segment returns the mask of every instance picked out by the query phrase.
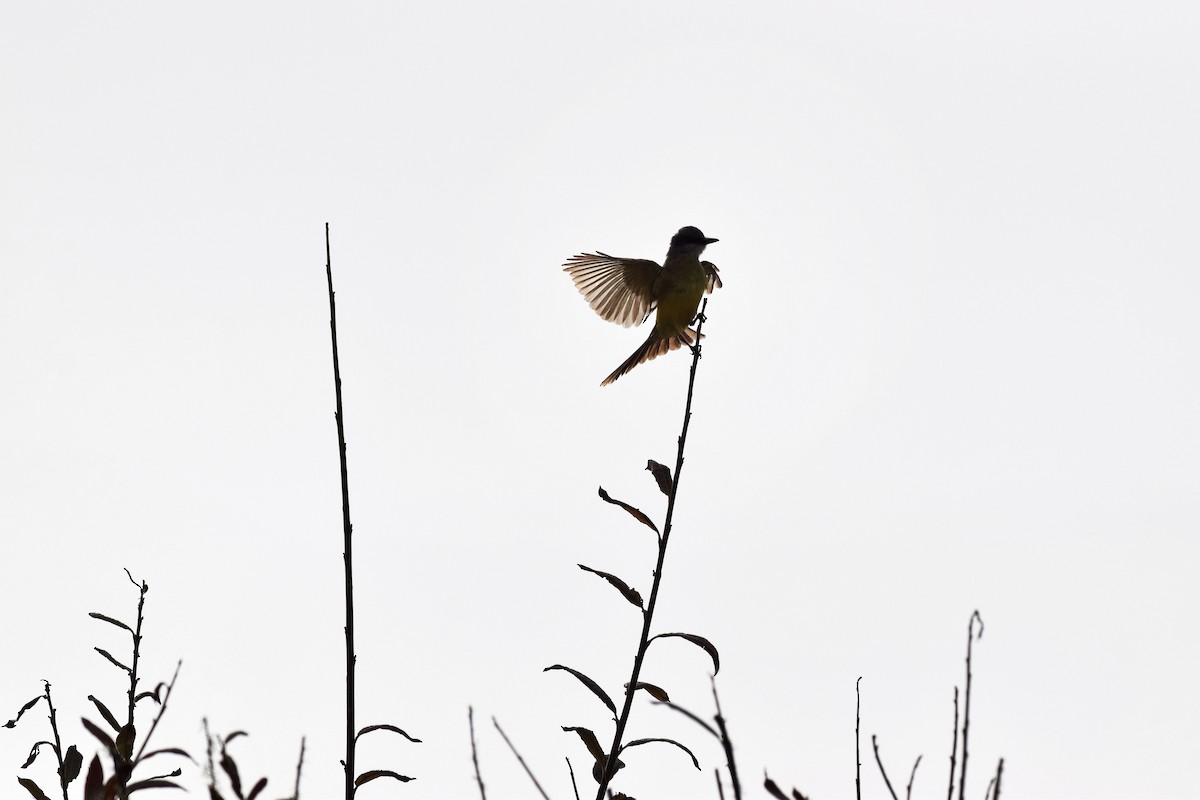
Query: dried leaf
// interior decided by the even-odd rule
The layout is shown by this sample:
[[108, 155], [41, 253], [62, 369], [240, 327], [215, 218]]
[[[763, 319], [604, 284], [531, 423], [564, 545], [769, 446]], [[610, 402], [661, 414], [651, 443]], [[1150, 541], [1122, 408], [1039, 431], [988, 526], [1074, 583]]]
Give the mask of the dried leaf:
[[672, 489], [672, 477], [669, 467], [649, 459], [646, 469], [652, 473], [659, 487], [663, 494], [669, 497]]
[[241, 783], [240, 775], [235, 761], [227, 753], [223, 753], [220, 762], [220, 766], [229, 778], [230, 782], [235, 794], [242, 798]]
[[241, 730], [237, 730], [227, 735], [223, 741], [223, 745], [227, 745], [234, 740], [240, 737], [244, 737], [248, 736], [248, 732]]
[[808, 800], [808, 798], [796, 789], [793, 786], [792, 792], [792, 796], [793, 800]]
[[615, 705], [607, 693], [594, 680], [582, 673], [572, 668], [557, 664], [546, 668], [542, 671], [561, 670], [566, 671], [573, 675], [599, 698], [609, 709], [616, 716], [616, 710]]
[[695, 767], [699, 770], [700, 766], [694, 754], [687, 747], [672, 739], [655, 737], [634, 740], [622, 746], [621, 752], [631, 747], [643, 745], [648, 743], [659, 742], [671, 744], [682, 750], [689, 755]]
[[174, 788], [181, 789], [183, 788], [171, 780], [157, 779], [150, 779], [129, 784], [128, 791], [130, 793], [144, 789], [153, 788]]
[[77, 778], [81, 770], [82, 764], [82, 757], [75, 745], [70, 745], [68, 748], [63, 760], [63, 777], [66, 783], [70, 783]]
[[121, 726], [107, 707], [97, 698], [93, 695], [89, 695], [87, 699], [93, 703], [101, 714], [105, 721], [111, 726], [114, 731], [119, 731]]
[[134, 724], [129, 724], [122, 727], [118, 733], [115, 743], [117, 752], [121, 758], [127, 761], [132, 758], [134, 744], [136, 739], [136, 730]]
[[16, 716], [11, 720], [7, 721], [4, 725], [5, 728], [13, 728], [22, 715], [46, 696], [44, 695], [40, 695], [35, 697], [23, 705]]
[[713, 644], [705, 638], [694, 634], [675, 632], [654, 635], [651, 640], [672, 637], [682, 638], [705, 650], [711, 656], [714, 666], [714, 676], [719, 670], [719, 655], [717, 650]]
[[36, 800], [50, 800], [47, 796], [33, 780], [19, 776], [17, 779], [20, 785], [24, 787]]
[[107, 622], [113, 625], [121, 628], [133, 634], [133, 630], [126, 624], [106, 615], [95, 612], [89, 612], [89, 616], [96, 619]]
[[80, 721], [85, 729], [101, 742], [110, 753], [115, 753], [116, 749], [114, 741], [107, 732], [89, 720], [85, 718]]
[[267, 778], [263, 776], [255, 785], [247, 796], [247, 800], [254, 800], [265, 788], [268, 782]]
[[43, 740], [36, 742], [32, 745], [31, 750], [25, 762], [21, 765], [20, 769], [26, 769], [33, 764], [35, 760], [40, 753], [40, 748], [43, 744], [51, 746], [53, 749], [54, 745], [48, 741]]
[[[669, 702], [669, 697], [667, 692], [658, 686], [645, 682], [638, 681], [635, 690], [639, 689], [647, 692], [655, 699], [661, 702]], [[628, 688], [628, 684], [625, 684], [625, 688]]]
[[188, 752], [180, 748], [171, 747], [158, 749], [148, 752], [141, 756], [140, 761], [144, 761], [154, 756], [162, 754], [172, 754], [182, 756], [190, 760], [195, 764], [195, 761]]
[[788, 800], [787, 796], [782, 791], [770, 778], [764, 775], [764, 787], [771, 796], [777, 798], [777, 800]]
[[[84, 800], [103, 800], [104, 792], [104, 783], [103, 768], [98, 754], [94, 756], [89, 765], [89, 770], [85, 779], [84, 790]], [[85, 727], [89, 725], [88, 720], [83, 720]], [[96, 731], [101, 730], [96, 727]]]
[[389, 777], [404, 782], [408, 782], [415, 779], [387, 770], [372, 770], [361, 773], [355, 780], [356, 787], [381, 777]]
[[624, 596], [626, 600], [640, 609], [644, 610], [642, 598], [639, 592], [632, 588], [621, 579], [612, 574], [594, 569], [581, 564], [577, 564], [581, 569], [599, 576], [603, 578], [618, 590]]
[[599, 496], [606, 502], [619, 506], [625, 510], [636, 519], [652, 529], [657, 535], [659, 532], [656, 526], [648, 516], [636, 508], [628, 504], [613, 498], [600, 486], [599, 492]]
[[111, 663], [127, 673], [127, 674], [131, 674], [130, 668], [126, 666], [116, 659], [104, 649], [96, 647], [94, 649]]
[[581, 739], [596, 762], [601, 763], [606, 759], [607, 755], [605, 751], [600, 745], [594, 733], [589, 729], [581, 727], [567, 727], [562, 727], [563, 732], [575, 732]]
[[387, 724], [376, 724], [367, 726], [359, 730], [355, 737], [355, 739], [367, 733], [378, 730], [383, 730], [399, 734], [406, 738], [410, 741], [416, 743], [421, 743], [421, 740], [414, 738], [401, 729], [393, 725]]

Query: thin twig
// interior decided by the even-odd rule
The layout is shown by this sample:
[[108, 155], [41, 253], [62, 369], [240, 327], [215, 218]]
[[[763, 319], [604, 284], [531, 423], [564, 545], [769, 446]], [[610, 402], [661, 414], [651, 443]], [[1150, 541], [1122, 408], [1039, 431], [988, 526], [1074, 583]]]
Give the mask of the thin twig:
[[162, 698], [155, 716], [148, 731], [142, 739], [142, 742], [138, 752], [134, 759], [134, 763], [140, 761], [145, 750], [161, 719], [165, 713], [168, 703], [173, 691], [182, 664], [182, 660], [179, 660], [169, 683], [165, 686]]
[[643, 625], [630, 679], [626, 685], [624, 703], [604, 765], [595, 800], [602, 800], [619, 763], [618, 756], [621, 750], [624, 733], [629, 720], [641, 670], [651, 637], [650, 632], [661, 582], [666, 551], [672, 527], [673, 516], [684, 457], [687, 432], [689, 427], [696, 371], [701, 354], [701, 331], [705, 316], [707, 300], [705, 298], [697, 315], [696, 342], [692, 349], [693, 358], [690, 370], [682, 430], [678, 440], [677, 456], [664, 524], [660, 538], [657, 559], [649, 599], [643, 614]]
[[1001, 786], [1002, 776], [1004, 764], [1004, 759], [1000, 757], [994, 781], [995, 779], [995, 790], [992, 800], [1000, 800]]
[[54, 739], [54, 750], [58, 763], [58, 773], [60, 785], [64, 800], [68, 800], [66, 771], [64, 765], [64, 758], [59, 731], [57, 725], [57, 713], [52, 701], [50, 681], [43, 680], [44, 684], [44, 694], [49, 710], [49, 720]]
[[722, 712], [715, 684], [715, 676], [710, 676], [715, 707], [717, 712], [714, 719], [720, 732], [720, 740], [724, 750], [730, 775], [731, 784], [735, 800], [741, 800], [741, 787], [733, 751], [733, 747]]
[[548, 796], [530, 769], [521, 755], [509, 739], [493, 715], [492, 720], [494, 725], [537, 789], [538, 791], [545, 800], [549, 800]]
[[877, 743], [876, 736], [873, 734], [871, 738], [875, 756], [878, 766], [893, 800], [899, 800], [892, 786], [882, 763]]
[[856, 681], [856, 720], [855, 733], [856, 755], [856, 773], [855, 780], [857, 800], [861, 800], [862, 796], [861, 789], [861, 763], [860, 740], [860, 714], [861, 700], [860, 685], [862, 678], [860, 675]]
[[954, 715], [953, 734], [952, 751], [950, 755], [950, 767], [947, 800], [953, 800], [956, 758], [958, 743], [958, 706], [959, 690], [957, 686], [954, 687]]
[[575, 800], [580, 800], [574, 773], [569, 757], [566, 757], [566, 761], [568, 766], [572, 786], [574, 794]]
[[[981, 637], [983, 632], [983, 622], [979, 613], [976, 609], [969, 618], [966, 663], [966, 677], [962, 731], [962, 749], [959, 784], [959, 800], [965, 800], [965, 790], [967, 770], [968, 752], [969, 711], [970, 705], [972, 675], [971, 671], [972, 649], [973, 638]], [[974, 632], [974, 626], [977, 619], [979, 623], [979, 631], [977, 637]]]
[[917, 769], [923, 756], [919, 755], [914, 763], [906, 789], [906, 800], [911, 800], [911, 792]]
[[348, 481], [348, 474], [341, 381], [337, 342], [336, 311], [331, 266], [329, 226], [326, 222], [325, 229], [325, 239], [327, 255], [327, 276], [336, 407], [335, 415], [338, 439], [342, 501], [344, 544], [346, 668], [346, 717], [344, 770], [345, 774], [344, 788], [345, 800], [352, 800], [355, 787], [355, 679], [354, 618], [352, 556], [352, 533]]
[[301, 776], [306, 747], [306, 738], [302, 736], [299, 755], [296, 770], [294, 790], [291, 800], [299, 800], [300, 794], [300, 790]]
[[468, 715], [472, 758], [476, 780], [478, 784], [482, 800], [486, 800], [486, 792], [484, 783], [481, 776], [477, 755], [475, 732], [473, 721], [473, 707], [469, 705], [469, 711]]
[[718, 796], [719, 800], [725, 800], [725, 798], [719, 768], [714, 768], [714, 775], [718, 792]]

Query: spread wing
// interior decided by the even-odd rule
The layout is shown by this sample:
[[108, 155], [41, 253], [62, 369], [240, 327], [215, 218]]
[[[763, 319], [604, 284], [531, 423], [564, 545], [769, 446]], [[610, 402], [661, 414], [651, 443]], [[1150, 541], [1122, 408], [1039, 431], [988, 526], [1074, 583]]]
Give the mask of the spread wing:
[[619, 258], [598, 252], [573, 256], [564, 263], [564, 271], [570, 275], [576, 287], [594, 310], [603, 318], [626, 327], [640, 324], [654, 307], [653, 294], [654, 283], [663, 268], [651, 260]]
[[707, 278], [707, 282], [706, 293], [711, 294], [715, 289], [722, 288], [723, 284], [717, 267], [711, 262], [705, 261], [701, 263], [705, 271]]

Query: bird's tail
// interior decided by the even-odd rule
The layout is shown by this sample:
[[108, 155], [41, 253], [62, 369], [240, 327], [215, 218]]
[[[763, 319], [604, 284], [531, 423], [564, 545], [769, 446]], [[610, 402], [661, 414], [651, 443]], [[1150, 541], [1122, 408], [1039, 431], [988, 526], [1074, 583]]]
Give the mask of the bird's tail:
[[647, 340], [636, 350], [602, 382], [601, 386], [605, 386], [615, 381], [641, 363], [652, 360], [662, 355], [685, 346], [692, 346], [696, 341], [696, 331], [688, 328], [677, 334], [664, 338], [658, 330], [653, 330]]

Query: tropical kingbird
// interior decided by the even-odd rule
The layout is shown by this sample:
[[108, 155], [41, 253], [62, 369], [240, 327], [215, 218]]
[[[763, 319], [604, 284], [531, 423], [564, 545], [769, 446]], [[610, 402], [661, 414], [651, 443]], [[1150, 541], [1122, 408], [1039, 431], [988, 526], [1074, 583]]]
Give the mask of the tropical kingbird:
[[696, 227], [686, 225], [673, 236], [663, 266], [651, 260], [613, 257], [602, 252], [574, 255], [565, 262], [564, 269], [592, 308], [604, 319], [629, 327], [643, 323], [652, 311], [657, 310], [654, 328], [645, 342], [602, 382], [601, 386], [610, 384], [639, 364], [686, 345], [691, 346], [696, 342], [696, 332], [689, 327], [694, 319], [702, 296], [723, 285], [713, 263], [700, 261], [699, 257], [706, 247], [719, 239], [707, 237]]

